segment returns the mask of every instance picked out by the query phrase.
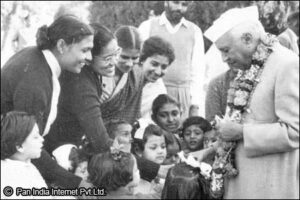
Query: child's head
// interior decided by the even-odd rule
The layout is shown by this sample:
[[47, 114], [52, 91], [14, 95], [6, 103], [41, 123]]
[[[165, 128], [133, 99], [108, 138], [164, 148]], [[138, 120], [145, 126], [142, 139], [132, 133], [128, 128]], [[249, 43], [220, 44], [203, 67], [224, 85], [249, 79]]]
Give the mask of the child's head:
[[119, 119], [109, 121], [106, 125], [106, 128], [109, 135], [111, 139], [117, 139], [119, 143], [120, 144], [124, 145], [123, 147], [125, 152], [129, 152], [131, 151], [132, 137], [131, 133], [132, 131], [132, 127], [130, 123], [125, 120]]
[[116, 70], [121, 72], [122, 73], [126, 73], [132, 70], [133, 66], [139, 62], [139, 58], [140, 54], [141, 46], [142, 41], [141, 40], [140, 35], [137, 28], [132, 26], [121, 26], [116, 30], [115, 35], [117, 39], [118, 43], [118, 44], [122, 49], [118, 62]]
[[114, 153], [110, 152], [100, 153], [93, 156], [90, 161], [88, 167], [89, 179], [95, 187], [104, 188], [107, 192], [114, 191], [122, 187], [126, 188], [130, 191], [134, 187], [138, 185], [140, 178], [139, 171], [137, 167], [137, 163], [135, 157], [130, 153], [119, 151]]
[[36, 158], [40, 157], [44, 139], [40, 134], [39, 129], [35, 117], [24, 112], [13, 111], [8, 113], [4, 116], [1, 116], [1, 160], [8, 158], [13, 158], [17, 160], [26, 161]]
[[153, 102], [152, 107], [152, 120], [157, 124], [163, 129], [166, 131], [170, 132], [174, 132], [178, 130], [180, 126], [180, 121], [181, 113], [180, 104], [172, 97], [166, 94], [159, 94], [161, 95], [157, 96]]
[[205, 179], [200, 173], [200, 169], [190, 166], [184, 163], [177, 164], [168, 171], [164, 187], [162, 193], [161, 199], [209, 199], [208, 191], [209, 185]]
[[158, 126], [153, 124], [149, 124], [145, 129], [143, 135], [137, 136], [138, 132], [135, 133], [134, 141], [134, 145], [133, 149], [135, 154], [158, 164], [162, 164], [164, 162], [167, 153], [166, 146], [164, 131]]
[[88, 163], [91, 156], [91, 154], [86, 151], [86, 150], [82, 148], [78, 148], [74, 145], [70, 144], [64, 144], [57, 148], [52, 152], [52, 154], [59, 165], [63, 167], [65, 169], [84, 179], [85, 180], [87, 180], [88, 175], [87, 168]]
[[203, 149], [204, 145], [204, 134], [212, 129], [211, 124], [205, 119], [201, 117], [197, 116], [187, 118], [183, 123], [182, 132], [183, 139], [186, 144], [188, 149], [191, 151], [195, 151]]

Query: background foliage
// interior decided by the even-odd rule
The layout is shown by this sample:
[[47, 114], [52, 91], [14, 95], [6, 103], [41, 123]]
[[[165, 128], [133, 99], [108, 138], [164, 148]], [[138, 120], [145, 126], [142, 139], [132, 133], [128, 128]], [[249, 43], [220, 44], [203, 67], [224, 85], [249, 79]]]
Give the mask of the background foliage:
[[[260, 19], [267, 31], [276, 35], [277, 35], [286, 29], [286, 18], [289, 13], [299, 9], [299, 1], [194, 1], [190, 5], [186, 14], [186, 18], [198, 25], [204, 33], [212, 24], [213, 21], [219, 17], [222, 13], [231, 8], [238, 7], [244, 7], [256, 4], [259, 9]], [[138, 27], [144, 20], [148, 19], [149, 11], [153, 9], [156, 14], [161, 14], [164, 9], [164, 1], [93, 1], [89, 8], [90, 12], [90, 20], [93, 22], [99, 22], [111, 29], [113, 31], [121, 25], [132, 25]], [[205, 42], [206, 50], [209, 46], [210, 42], [205, 37]]]
[[[68, 13], [74, 14], [81, 18], [87, 22], [99, 22], [105, 25], [113, 31], [121, 25], [128, 25], [139, 26], [142, 21], [148, 19], [150, 10], [153, 10], [157, 15], [162, 13], [164, 9], [164, 1], [1, 1], [1, 67], [5, 60], [13, 54], [10, 48], [10, 42], [12, 33], [21, 26], [19, 22], [22, 9], [28, 10], [33, 18], [32, 29], [36, 32], [37, 28], [44, 24], [50, 24], [55, 17]], [[289, 13], [299, 9], [299, 1], [193, 1], [189, 6], [186, 18], [192, 21], [200, 27], [204, 33], [211, 24], [217, 18], [225, 11], [231, 8], [248, 6], [254, 4], [258, 5], [260, 14], [260, 18], [264, 26], [267, 31], [277, 35], [285, 29], [286, 25], [286, 18]], [[205, 39], [206, 48], [211, 43]], [[34, 33], [31, 37], [35, 37]]]

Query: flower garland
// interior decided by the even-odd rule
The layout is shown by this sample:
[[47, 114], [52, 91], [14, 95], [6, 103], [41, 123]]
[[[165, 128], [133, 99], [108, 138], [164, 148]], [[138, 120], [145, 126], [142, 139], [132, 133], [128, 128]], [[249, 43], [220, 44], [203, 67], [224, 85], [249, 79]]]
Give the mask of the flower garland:
[[[249, 104], [250, 106], [251, 99], [257, 85], [260, 81], [260, 77], [264, 68], [264, 65], [269, 56], [273, 51], [274, 43], [278, 42], [275, 36], [270, 34], [266, 34], [262, 39], [255, 52], [252, 57], [251, 66], [248, 70], [239, 70], [234, 80], [230, 82], [230, 86], [228, 91], [226, 112], [225, 117], [226, 118], [233, 122], [239, 123], [243, 123], [243, 117], [245, 112], [250, 113]], [[238, 172], [234, 165], [234, 156], [233, 151], [238, 143], [234, 142], [229, 142], [221, 141], [221, 143], [217, 150], [215, 160], [213, 164], [212, 176], [211, 189], [213, 196], [218, 198], [222, 196], [224, 191], [224, 177], [232, 177], [237, 176]]]
[[264, 67], [265, 62], [269, 56], [273, 51], [273, 44], [278, 41], [274, 35], [267, 34], [260, 44], [258, 46], [256, 51], [252, 57], [252, 61], [250, 69], [246, 70], [239, 70], [234, 80], [230, 83], [230, 87], [228, 91], [227, 102], [226, 116], [228, 116], [231, 121], [239, 123], [243, 123], [243, 118], [242, 116], [245, 111], [250, 113], [249, 106], [250, 102], [254, 91], [256, 87], [260, 80], [260, 77]]

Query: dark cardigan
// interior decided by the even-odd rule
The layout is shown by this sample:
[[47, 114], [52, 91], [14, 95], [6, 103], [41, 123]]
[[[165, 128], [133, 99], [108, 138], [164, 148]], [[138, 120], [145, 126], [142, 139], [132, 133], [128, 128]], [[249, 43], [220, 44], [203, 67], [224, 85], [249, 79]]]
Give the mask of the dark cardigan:
[[[24, 111], [35, 116], [39, 126], [41, 135], [43, 133], [49, 114], [51, 106], [52, 92], [52, 75], [51, 70], [42, 52], [35, 47], [30, 47], [22, 50], [10, 58], [1, 70], [1, 114], [3, 114], [13, 110]], [[62, 187], [71, 188], [79, 187], [78, 186], [82, 178], [76, 176], [60, 167], [50, 156], [47, 152], [43, 150], [40, 159], [33, 159], [32, 162], [40, 171], [44, 179], [48, 182], [55, 182]]]
[[232, 70], [228, 70], [210, 81], [207, 92], [206, 96], [205, 105], [205, 116], [208, 121], [212, 121], [216, 115], [220, 116], [220, 117], [224, 116], [225, 112], [226, 112], [227, 98], [227, 92], [229, 88], [230, 82], [234, 77], [235, 76]]
[[82, 137], [85, 135], [89, 142], [92, 148], [92, 150], [98, 153], [108, 150], [111, 143], [112, 142], [108, 135], [102, 119], [102, 116], [100, 107], [101, 85], [98, 77], [89, 66], [85, 66], [82, 70], [80, 74], [76, 74], [64, 71], [60, 77], [61, 89], [61, 94], [59, 99], [58, 112], [57, 118], [51, 128], [49, 133], [46, 138], [45, 144], [47, 151], [51, 152], [60, 145], [68, 143], [74, 144], [78, 146], [82, 143]]

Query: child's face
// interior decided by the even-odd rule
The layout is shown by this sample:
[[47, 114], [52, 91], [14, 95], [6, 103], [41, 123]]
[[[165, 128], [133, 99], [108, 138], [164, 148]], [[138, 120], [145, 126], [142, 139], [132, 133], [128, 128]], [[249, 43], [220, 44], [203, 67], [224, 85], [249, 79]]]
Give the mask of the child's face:
[[160, 127], [169, 132], [172, 132], [177, 131], [180, 125], [180, 120], [181, 114], [180, 110], [177, 105], [170, 103], [163, 105], [159, 110], [156, 117], [157, 119], [157, 123]]
[[88, 169], [87, 171], [88, 162], [86, 161], [82, 161], [84, 162], [79, 163], [76, 169], [75, 170], [74, 174], [80, 177], [84, 180], [87, 180], [88, 176]]
[[119, 144], [121, 144], [125, 147], [124, 148], [123, 150], [130, 153], [132, 140], [131, 131], [132, 133], [132, 126], [129, 124], [120, 124], [115, 131], [114, 134], [115, 135], [117, 140], [118, 140]]
[[204, 138], [204, 148], [207, 148], [211, 147], [214, 142], [217, 141], [218, 135], [217, 131], [216, 130], [212, 130], [207, 132], [206, 131]]
[[203, 149], [203, 142], [204, 134], [202, 130], [199, 126], [200, 125], [191, 125], [184, 130], [183, 135], [183, 139], [185, 142], [189, 150], [193, 151], [197, 151], [198, 150]]
[[145, 159], [152, 161], [158, 164], [162, 164], [166, 157], [167, 152], [166, 149], [165, 139], [163, 135], [162, 136], [150, 135], [151, 136], [148, 136], [146, 144], [145, 142], [145, 147], [143, 152], [142, 155]]
[[23, 148], [22, 154], [26, 155], [28, 158], [29, 159], [39, 158], [41, 154], [41, 152], [43, 145], [44, 138], [39, 134], [39, 129], [37, 125], [38, 124], [35, 124], [31, 132], [22, 144], [22, 150]]

